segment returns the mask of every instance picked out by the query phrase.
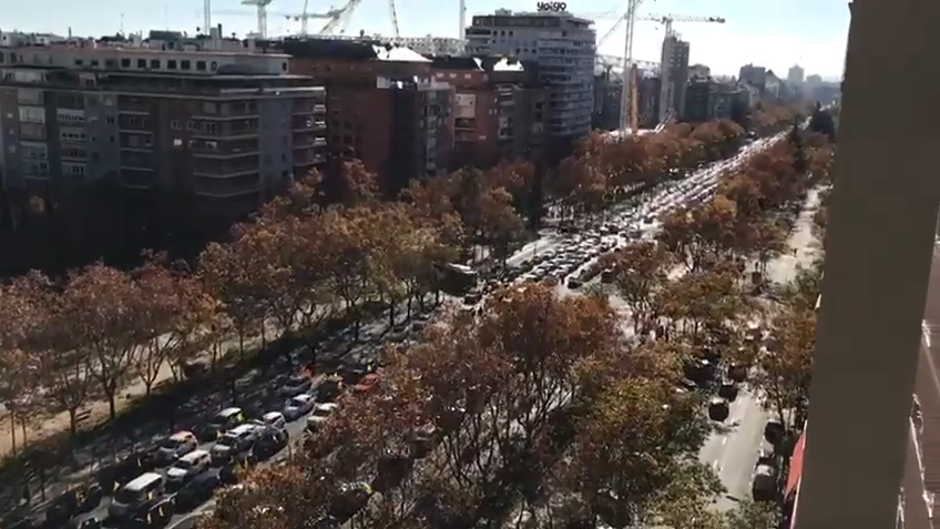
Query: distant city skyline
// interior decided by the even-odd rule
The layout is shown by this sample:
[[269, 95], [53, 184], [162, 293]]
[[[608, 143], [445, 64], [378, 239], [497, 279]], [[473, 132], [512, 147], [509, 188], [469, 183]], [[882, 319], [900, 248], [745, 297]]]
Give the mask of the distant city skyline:
[[[675, 14], [725, 17], [726, 24], [676, 23], [675, 28], [683, 39], [690, 42], [690, 63], [707, 64], [715, 75], [736, 75], [740, 66], [750, 63], [767, 67], [783, 78], [792, 65], [799, 63], [808, 75], [817, 74], [830, 81], [841, 78], [849, 17], [845, 3], [813, 0], [794, 0], [757, 3], [745, 0], [712, 0], [706, 4], [691, 0], [658, 0], [642, 4], [641, 14]], [[125, 32], [165, 29], [193, 32], [202, 24], [202, 0], [165, 0], [161, 2], [132, 2], [128, 0], [86, 0], [79, 11], [72, 0], [44, 0], [43, 2], [15, 3], [5, 9], [2, 30], [67, 34], [70, 27], [74, 35], [90, 36], [113, 35], [123, 27]], [[402, 35], [458, 37], [458, 1], [430, 3], [426, 0], [396, 0]], [[256, 22], [253, 7], [240, 5], [240, 0], [213, 0], [213, 24], [221, 23], [226, 34], [234, 32], [241, 36], [254, 30]], [[354, 14], [348, 27], [348, 34], [367, 33], [392, 34], [386, 0], [366, 0]], [[661, 25], [654, 22], [638, 21], [635, 28], [634, 55], [637, 60], [658, 61], [663, 33]], [[269, 8], [268, 26], [270, 35], [298, 34], [301, 22], [287, 19], [287, 14], [299, 14], [304, 2], [300, 0], [276, 0]], [[623, 3], [606, 0], [586, 0], [577, 4], [569, 3], [569, 10], [578, 15], [610, 14], [595, 23], [599, 39], [607, 32], [624, 8]], [[535, 10], [534, 0], [467, 0], [467, 18], [501, 8], [523, 11]], [[622, 27], [615, 30], [599, 51], [604, 54], [622, 55], [624, 32]], [[346, 0], [312, 0], [309, 12], [321, 12], [343, 5]], [[311, 31], [316, 31], [325, 21], [310, 20]]]

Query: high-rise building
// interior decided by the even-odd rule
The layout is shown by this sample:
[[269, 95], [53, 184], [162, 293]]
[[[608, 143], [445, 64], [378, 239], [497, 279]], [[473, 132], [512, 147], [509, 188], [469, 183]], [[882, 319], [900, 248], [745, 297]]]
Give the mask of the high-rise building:
[[289, 55], [257, 53], [244, 49], [245, 43], [220, 37], [221, 28], [214, 28], [210, 38], [187, 38], [176, 32], [152, 32], [148, 38], [80, 40], [36, 46], [7, 33], [0, 49], [0, 163], [6, 186], [22, 189], [76, 186], [104, 179], [122, 187], [147, 190], [180, 189], [193, 193], [213, 209], [247, 212], [295, 177], [325, 161], [326, 93], [310, 77], [288, 75]]
[[517, 13], [507, 10], [497, 10], [493, 15], [475, 16], [466, 31], [467, 51], [470, 55], [498, 55], [537, 62], [540, 80], [548, 91], [548, 111], [547, 140], [564, 144], [587, 134], [590, 130], [594, 101], [594, 76], [596, 31], [592, 28], [592, 21], [564, 12]]
[[764, 67], [748, 64], [741, 67], [739, 71], [739, 81], [744, 82], [763, 91], [767, 76], [767, 69]]
[[688, 42], [682, 40], [677, 36], [673, 35], [665, 37], [662, 45], [661, 64], [667, 69], [667, 83], [662, 92], [666, 102], [661, 102], [659, 106], [659, 122], [665, 120], [671, 112], [678, 117], [684, 116], [686, 91], [689, 78], [689, 55], [690, 47]]
[[796, 87], [802, 84], [804, 80], [805, 70], [798, 65], [793, 65], [788, 71], [787, 78], [787, 82], [792, 86]]

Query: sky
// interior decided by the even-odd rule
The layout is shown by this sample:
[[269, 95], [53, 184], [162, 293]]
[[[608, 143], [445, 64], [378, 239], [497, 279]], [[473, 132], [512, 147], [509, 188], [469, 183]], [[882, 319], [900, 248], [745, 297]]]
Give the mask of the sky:
[[[645, 0], [640, 7], [640, 16], [659, 15], [712, 16], [726, 18], [726, 24], [675, 22], [673, 27], [690, 45], [690, 62], [708, 64], [714, 74], [736, 75], [741, 65], [751, 63], [770, 68], [783, 78], [791, 66], [798, 64], [810, 73], [836, 80], [842, 74], [849, 15], [847, 0]], [[70, 27], [74, 35], [95, 36], [125, 32], [165, 29], [195, 32], [202, 22], [203, 0], [81, 0], [81, 9], [75, 9], [76, 0], [34, 0], [30, 2], [7, 2], [0, 29], [67, 34]], [[396, 0], [400, 31], [403, 36], [434, 36], [456, 37], [458, 32], [458, 0]], [[221, 23], [226, 34], [235, 32], [241, 35], [256, 28], [253, 6], [240, 5], [240, 0], [212, 0], [213, 24]], [[355, 34], [362, 30], [368, 33], [391, 34], [388, 0], [361, 0], [346, 33]], [[634, 56], [637, 60], [658, 61], [663, 33], [663, 27], [656, 22], [638, 21], [635, 28]], [[271, 35], [295, 34], [301, 25], [284, 15], [301, 13], [305, 0], [274, 0], [269, 7], [268, 30]], [[605, 14], [614, 18], [625, 10], [626, 0], [568, 0], [568, 11], [580, 15]], [[467, 25], [473, 15], [489, 13], [498, 8], [533, 12], [537, 0], [467, 0]], [[622, 56], [625, 32], [621, 24], [602, 45], [601, 53]], [[321, 12], [344, 5], [347, 0], [310, 0], [309, 12]], [[614, 26], [614, 19], [596, 20], [599, 39]], [[310, 20], [311, 31], [318, 27], [316, 20]]]

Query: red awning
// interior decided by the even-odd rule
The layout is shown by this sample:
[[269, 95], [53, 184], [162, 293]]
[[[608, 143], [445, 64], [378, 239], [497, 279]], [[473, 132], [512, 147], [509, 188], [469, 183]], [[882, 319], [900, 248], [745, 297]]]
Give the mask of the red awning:
[[785, 491], [785, 497], [789, 497], [796, 492], [801, 478], [803, 466], [805, 443], [805, 429], [799, 438], [794, 448], [790, 464]]

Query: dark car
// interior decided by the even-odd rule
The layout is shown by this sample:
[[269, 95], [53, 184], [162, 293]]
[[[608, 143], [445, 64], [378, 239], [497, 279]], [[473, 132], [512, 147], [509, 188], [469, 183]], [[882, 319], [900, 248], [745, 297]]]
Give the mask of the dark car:
[[266, 428], [257, 437], [252, 448], [252, 453], [255, 461], [264, 461], [275, 455], [287, 446], [289, 439], [287, 432], [282, 430], [278, 430], [273, 428]]
[[771, 420], [765, 426], [763, 435], [765, 440], [773, 446], [778, 446], [782, 441], [786, 432], [785, 426], [779, 422]]
[[739, 393], [739, 386], [734, 380], [730, 380], [723, 381], [718, 390], [718, 394], [721, 398], [725, 399], [730, 402], [733, 402], [737, 397]]
[[170, 499], [156, 504], [146, 511], [134, 517], [121, 525], [121, 529], [158, 529], [166, 526], [171, 520], [176, 510], [174, 503]]
[[294, 375], [292, 376], [284, 376], [275, 381], [275, 395], [281, 398], [289, 398], [307, 392], [312, 387], [312, 381], [310, 377], [301, 375]]
[[52, 501], [46, 510], [46, 519], [59, 522], [63, 522], [68, 520], [77, 514], [94, 510], [100, 503], [104, 496], [104, 492], [98, 482], [88, 486], [72, 489], [65, 492]]
[[185, 512], [202, 504], [209, 499], [210, 499], [214, 492], [222, 486], [222, 482], [219, 471], [209, 471], [195, 476], [178, 491], [175, 496], [175, 502], [177, 510], [181, 512]]
[[100, 529], [103, 527], [102, 520], [92, 515], [93, 516], [81, 517], [70, 520], [65, 526], [69, 529]]
[[721, 422], [727, 420], [730, 414], [730, 408], [728, 402], [721, 398], [715, 398], [710, 401], [708, 408], [708, 415], [711, 420]]

